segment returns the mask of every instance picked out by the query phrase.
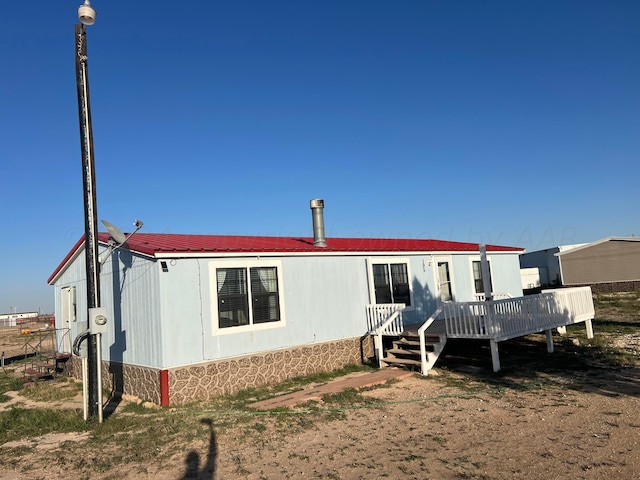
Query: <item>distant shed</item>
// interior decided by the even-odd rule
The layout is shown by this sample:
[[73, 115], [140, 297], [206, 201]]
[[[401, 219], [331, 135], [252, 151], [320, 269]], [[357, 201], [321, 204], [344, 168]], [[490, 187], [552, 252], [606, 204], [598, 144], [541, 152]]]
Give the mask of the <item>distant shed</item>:
[[613, 290], [626, 290], [640, 288], [640, 238], [630, 237], [610, 237], [584, 246], [558, 253], [558, 257], [562, 276], [562, 284], [567, 285], [608, 285]]
[[520, 257], [520, 264], [521, 272], [525, 269], [539, 267], [542, 286], [573, 286], [590, 285], [594, 291], [630, 291], [640, 288], [640, 238], [632, 237], [609, 237], [592, 243], [560, 246], [538, 251], [523, 253]]

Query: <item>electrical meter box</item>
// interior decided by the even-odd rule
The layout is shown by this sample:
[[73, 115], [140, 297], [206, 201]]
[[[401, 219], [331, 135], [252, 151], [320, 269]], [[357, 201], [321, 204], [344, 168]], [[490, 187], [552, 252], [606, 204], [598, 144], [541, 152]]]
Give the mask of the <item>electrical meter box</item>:
[[107, 332], [107, 310], [103, 306], [98, 308], [89, 308], [89, 329], [91, 334], [102, 334]]

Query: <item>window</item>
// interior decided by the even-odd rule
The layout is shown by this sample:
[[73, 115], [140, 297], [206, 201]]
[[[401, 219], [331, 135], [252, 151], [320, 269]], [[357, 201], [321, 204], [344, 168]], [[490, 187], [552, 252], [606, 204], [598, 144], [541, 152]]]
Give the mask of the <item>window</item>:
[[249, 325], [249, 311], [247, 294], [246, 269], [240, 268], [221, 268], [217, 270], [217, 280], [218, 302], [219, 326], [221, 328], [244, 325]]
[[278, 285], [277, 272], [275, 267], [265, 267], [261, 268], [251, 268], [251, 287], [253, 304], [253, 323], [262, 323], [279, 321], [280, 317], [278, 295]]
[[217, 328], [222, 329], [233, 327], [245, 327], [250, 328], [255, 325], [281, 322], [281, 301], [280, 297], [281, 289], [277, 266], [235, 266], [215, 268], [215, 278], [217, 301]]
[[[484, 294], [484, 289], [481, 261], [473, 261], [472, 264], [473, 276], [475, 292], [477, 294]], [[488, 263], [489, 269], [489, 282], [490, 290], [492, 293], [493, 289], [491, 277], [490, 263]]]
[[371, 271], [375, 301], [376, 304], [389, 303], [403, 303], [407, 306], [411, 306], [411, 297], [408, 267], [407, 263], [390, 263], [371, 263]]

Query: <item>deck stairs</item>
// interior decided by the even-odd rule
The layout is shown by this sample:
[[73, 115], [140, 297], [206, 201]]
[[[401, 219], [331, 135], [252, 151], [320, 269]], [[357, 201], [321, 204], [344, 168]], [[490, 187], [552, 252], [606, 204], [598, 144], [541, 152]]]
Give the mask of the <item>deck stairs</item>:
[[[411, 369], [421, 370], [421, 365], [420, 338], [417, 329], [405, 329], [397, 339], [392, 340], [391, 347], [385, 350], [385, 355], [381, 361], [382, 366], [393, 366]], [[447, 339], [444, 324], [441, 325], [432, 325], [425, 333], [425, 344], [427, 355], [427, 369], [432, 369], [444, 348]]]
[[64, 353], [57, 350], [55, 329], [40, 329], [32, 332], [30, 331], [20, 333], [25, 337], [24, 352], [25, 363], [24, 370], [24, 380], [33, 382], [42, 379], [46, 379], [53, 378], [66, 370], [66, 364], [71, 357], [71, 353]]

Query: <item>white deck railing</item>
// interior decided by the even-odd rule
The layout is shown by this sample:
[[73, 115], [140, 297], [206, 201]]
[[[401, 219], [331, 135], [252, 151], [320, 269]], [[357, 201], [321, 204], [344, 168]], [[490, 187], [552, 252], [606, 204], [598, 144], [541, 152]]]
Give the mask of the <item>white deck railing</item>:
[[[513, 298], [510, 293], [506, 292], [494, 292], [492, 296], [493, 300], [509, 298]], [[485, 301], [485, 294], [483, 293], [476, 293], [475, 296], [476, 301]]]
[[[458, 338], [490, 340], [492, 359], [494, 371], [498, 371], [500, 367], [497, 343], [509, 339], [545, 331], [547, 335], [547, 349], [553, 352], [552, 330], [580, 322], [585, 322], [588, 338], [593, 338], [593, 330], [591, 321], [594, 317], [594, 306], [590, 287], [578, 287], [543, 291], [537, 295], [489, 301], [465, 302], [452, 302], [443, 304], [420, 326], [419, 330], [422, 371], [424, 375], [431, 366], [427, 360], [425, 331], [437, 320], [444, 320], [447, 338]], [[374, 336], [377, 357], [379, 361], [384, 357], [382, 336], [399, 336], [404, 330], [402, 318], [403, 304], [381, 304], [366, 306], [369, 333]]]
[[484, 302], [466, 302], [445, 304], [443, 310], [448, 338], [464, 338], [487, 339], [500, 341], [593, 319], [594, 313], [592, 297], [590, 286], [547, 291], [536, 295]]
[[537, 295], [485, 302], [450, 303], [444, 305], [447, 338], [489, 339], [490, 343], [494, 371], [499, 371], [500, 366], [497, 343], [509, 339], [545, 331], [547, 338], [547, 350], [553, 352], [552, 330], [581, 322], [585, 323], [588, 338], [593, 338], [592, 320], [595, 316], [591, 287], [577, 287], [545, 291]]

